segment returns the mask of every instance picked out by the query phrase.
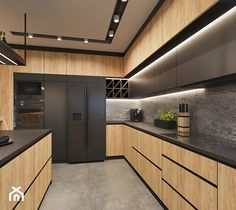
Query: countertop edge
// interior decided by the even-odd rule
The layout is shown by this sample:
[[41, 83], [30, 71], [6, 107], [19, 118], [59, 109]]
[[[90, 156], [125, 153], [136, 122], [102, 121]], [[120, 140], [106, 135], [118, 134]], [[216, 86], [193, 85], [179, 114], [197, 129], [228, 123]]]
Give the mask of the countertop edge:
[[31, 141], [27, 144], [21, 147], [17, 150], [6, 157], [2, 159], [1, 158], [0, 164], [0, 168], [4, 167], [4, 166], [15, 158], [20, 155], [29, 148], [38, 142], [45, 137], [51, 133], [53, 132], [50, 129], [46, 131], [41, 135], [40, 135], [36, 138]]
[[107, 125], [113, 125], [122, 124], [138, 130], [155, 137], [160, 138], [163, 140], [178, 146], [180, 146], [180, 147], [196, 153], [200, 155], [204, 156], [211, 159], [236, 169], [236, 163], [234, 160], [226, 158], [216, 154], [200, 148], [199, 147], [191, 146], [191, 145], [176, 141], [176, 140], [162, 134], [155, 133], [139, 127], [132, 125], [130, 125], [127, 121], [119, 122], [115, 122], [109, 121], [111, 122], [107, 122]]

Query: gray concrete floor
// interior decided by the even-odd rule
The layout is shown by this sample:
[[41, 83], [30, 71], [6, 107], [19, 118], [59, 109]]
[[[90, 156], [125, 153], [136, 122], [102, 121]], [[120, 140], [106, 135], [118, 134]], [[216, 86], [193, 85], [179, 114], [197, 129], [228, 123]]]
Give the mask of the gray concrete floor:
[[104, 162], [77, 164], [57, 164], [53, 165], [53, 181], [39, 210], [162, 210], [162, 208], [142, 182], [129, 166], [125, 160], [108, 160]]

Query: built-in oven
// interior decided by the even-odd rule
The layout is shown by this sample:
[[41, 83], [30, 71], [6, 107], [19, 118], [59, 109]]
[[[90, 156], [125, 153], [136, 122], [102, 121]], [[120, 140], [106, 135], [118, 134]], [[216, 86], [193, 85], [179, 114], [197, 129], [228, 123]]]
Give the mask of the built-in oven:
[[14, 127], [17, 129], [22, 129], [43, 128], [44, 126], [44, 100], [42, 99], [40, 100], [15, 100], [14, 112]]

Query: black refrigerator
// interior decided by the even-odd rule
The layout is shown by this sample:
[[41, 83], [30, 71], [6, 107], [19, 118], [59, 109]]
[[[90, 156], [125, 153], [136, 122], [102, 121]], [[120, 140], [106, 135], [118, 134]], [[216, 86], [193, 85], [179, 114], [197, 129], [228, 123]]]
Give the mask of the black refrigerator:
[[67, 162], [71, 163], [95, 161], [101, 161], [105, 159], [105, 136], [106, 114], [106, 107], [105, 78], [97, 77], [67, 76], [49, 75], [45, 75], [45, 127], [52, 129], [53, 135], [52, 148], [53, 152], [52, 157], [54, 163], [61, 162]]
[[105, 147], [106, 149], [105, 140], [106, 106], [106, 99], [105, 78], [89, 78], [83, 77], [81, 82], [76, 82], [72, 79], [67, 81], [67, 88], [68, 114], [67, 118], [68, 134], [68, 163], [84, 162], [97, 161], [101, 161], [105, 159]]

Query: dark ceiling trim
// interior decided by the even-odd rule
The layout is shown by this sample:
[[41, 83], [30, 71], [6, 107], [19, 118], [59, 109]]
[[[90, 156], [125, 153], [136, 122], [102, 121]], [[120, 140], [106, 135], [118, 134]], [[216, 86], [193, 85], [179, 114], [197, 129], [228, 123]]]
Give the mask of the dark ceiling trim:
[[[114, 52], [103, 51], [85, 50], [79, 49], [63, 48], [49, 47], [43, 46], [39, 46], [27, 45], [27, 50], [45, 51], [58, 52], [72, 53], [83, 54], [100, 55], [106, 56], [110, 56], [123, 57], [124, 55], [124, 53]], [[14, 49], [24, 49], [25, 47], [24, 45], [14, 44], [8, 44]]]
[[126, 54], [128, 50], [132, 47], [134, 43], [138, 38], [144, 30], [148, 24], [154, 16], [159, 10], [163, 4], [166, 0], [160, 0], [154, 8], [143, 24], [142, 26], [136, 34], [124, 52], [124, 54]]
[[[95, 43], [110, 44], [111, 44], [115, 35], [116, 31], [118, 27], [124, 12], [128, 3], [128, 1], [124, 2], [120, 0], [117, 0], [113, 12], [109, 26], [109, 27], [106, 34], [106, 38], [105, 40], [91, 39], [84, 37], [85, 38], [78, 37], [74, 37], [58, 35], [54, 35], [44, 34], [35, 33], [29, 32], [31, 33], [21, 32], [11, 31], [12, 35], [19, 36], [27, 36], [31, 34], [32, 34], [34, 38], [55, 39], [56, 41], [59, 36], [62, 40], [60, 41], [76, 41], [83, 42], [86, 40], [89, 42]], [[118, 15], [119, 17], [119, 22], [115, 23], [114, 20], [114, 15]], [[112, 31], [113, 31], [113, 36], [111, 37], [109, 36], [109, 32]]]

